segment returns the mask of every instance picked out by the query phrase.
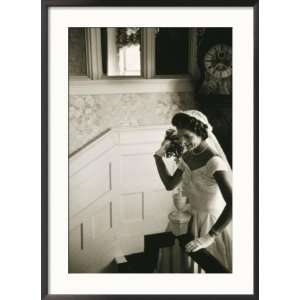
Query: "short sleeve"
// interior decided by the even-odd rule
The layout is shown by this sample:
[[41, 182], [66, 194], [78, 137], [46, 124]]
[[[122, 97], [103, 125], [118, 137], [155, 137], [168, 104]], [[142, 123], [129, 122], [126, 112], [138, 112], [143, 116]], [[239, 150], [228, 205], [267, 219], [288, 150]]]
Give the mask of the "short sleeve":
[[207, 166], [207, 169], [209, 176], [213, 176], [216, 171], [228, 171], [228, 167], [226, 163], [221, 157], [217, 156], [213, 156], [213, 157], [209, 159], [206, 166]]

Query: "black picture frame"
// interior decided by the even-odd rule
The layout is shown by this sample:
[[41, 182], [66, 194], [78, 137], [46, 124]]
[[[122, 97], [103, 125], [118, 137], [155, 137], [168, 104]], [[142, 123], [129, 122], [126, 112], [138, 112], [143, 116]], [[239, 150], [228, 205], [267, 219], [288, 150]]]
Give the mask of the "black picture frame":
[[[259, 5], [258, 0], [42, 0], [41, 11], [41, 73], [42, 77], [41, 84], [41, 127], [41, 164], [42, 168], [41, 187], [41, 253], [41, 273], [42, 277], [41, 282], [41, 299], [56, 299], [60, 300], [67, 299], [151, 299], [171, 299], [175, 300], [184, 299], [189, 299], [222, 300], [232, 299], [245, 300], [254, 300], [259, 299], [259, 207], [259, 120], [259, 37]], [[254, 33], [253, 65], [254, 71], [254, 96], [253, 101], [254, 107], [253, 122], [254, 138], [253, 142], [254, 164], [253, 169], [254, 187], [253, 185], [254, 199], [253, 198], [254, 212], [253, 220], [254, 228], [254, 247], [253, 251], [254, 259], [254, 276], [253, 280], [254, 284], [254, 293], [250, 295], [239, 295], [235, 294], [229, 295], [211, 295], [213, 294], [205, 295], [65, 295], [49, 294], [48, 283], [48, 212], [48, 195], [49, 191], [48, 186], [48, 173], [49, 169], [48, 162], [48, 140], [49, 136], [48, 113], [48, 16], [48, 9], [51, 7], [94, 7], [92, 6], [129, 7], [139, 6], [144, 7], [190, 7], [194, 6], [199, 7], [252, 7], [254, 12], [254, 21], [253, 19]]]

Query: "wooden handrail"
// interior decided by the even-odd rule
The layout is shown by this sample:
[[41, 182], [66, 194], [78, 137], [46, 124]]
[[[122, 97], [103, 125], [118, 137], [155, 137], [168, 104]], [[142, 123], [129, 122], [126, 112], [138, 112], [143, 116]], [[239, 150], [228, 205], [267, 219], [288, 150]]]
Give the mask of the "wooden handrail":
[[[193, 236], [191, 234], [187, 234], [175, 237], [171, 232], [165, 232], [163, 233], [145, 236], [145, 254], [149, 253], [149, 258], [151, 258], [154, 251], [156, 249], [164, 247], [170, 247], [174, 245], [176, 237], [179, 240], [180, 246], [184, 252], [186, 244], [193, 240]], [[191, 253], [186, 253], [207, 273], [230, 273], [230, 271], [216, 258], [208, 251], [206, 249], [202, 249]]]
[[[200, 249], [199, 251], [187, 253], [202, 269], [204, 269], [206, 273], [230, 273], [230, 271], [215, 257], [208, 251], [205, 249]], [[192, 235], [188, 234], [177, 237], [180, 244], [180, 245], [183, 250], [185, 249], [186, 244], [193, 240], [193, 239]]]

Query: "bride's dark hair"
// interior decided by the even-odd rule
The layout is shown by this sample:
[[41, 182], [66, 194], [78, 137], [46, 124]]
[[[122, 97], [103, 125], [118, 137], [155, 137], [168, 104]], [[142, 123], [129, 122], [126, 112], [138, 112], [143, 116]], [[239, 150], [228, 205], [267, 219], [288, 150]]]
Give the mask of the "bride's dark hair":
[[208, 126], [195, 118], [183, 113], [178, 113], [173, 116], [172, 121], [171, 120], [172, 125], [179, 129], [185, 129], [189, 130], [193, 132], [204, 140], [208, 137]]

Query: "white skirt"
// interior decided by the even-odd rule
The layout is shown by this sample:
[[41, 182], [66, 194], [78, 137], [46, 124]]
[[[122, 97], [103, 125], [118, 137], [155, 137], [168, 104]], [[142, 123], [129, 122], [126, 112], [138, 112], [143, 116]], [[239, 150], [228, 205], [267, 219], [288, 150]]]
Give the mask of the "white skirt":
[[[159, 254], [157, 268], [157, 272], [162, 273], [199, 273], [204, 272], [198, 266], [198, 264], [194, 262], [184, 250], [180, 248], [178, 240], [176, 239], [174, 246], [160, 249]], [[212, 254], [219, 262], [231, 272], [232, 270], [232, 245], [231, 222], [215, 240], [213, 244], [205, 249]], [[208, 212], [200, 212], [196, 210], [192, 210], [192, 224], [191, 228], [192, 234], [195, 238], [206, 235], [216, 221], [220, 213]], [[167, 230], [168, 232], [170, 227], [169, 225]]]

